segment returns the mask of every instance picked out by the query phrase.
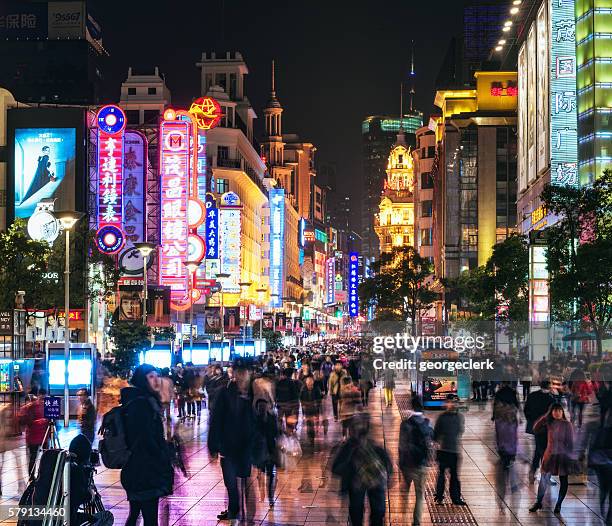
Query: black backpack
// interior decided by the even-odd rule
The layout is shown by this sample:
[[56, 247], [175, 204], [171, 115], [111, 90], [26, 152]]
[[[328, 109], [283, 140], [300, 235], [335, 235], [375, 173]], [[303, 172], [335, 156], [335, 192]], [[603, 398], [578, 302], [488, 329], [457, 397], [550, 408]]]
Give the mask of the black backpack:
[[102, 437], [99, 441], [99, 450], [103, 463], [107, 468], [114, 469], [121, 469], [126, 465], [131, 455], [131, 451], [127, 443], [124, 421], [124, 410], [131, 402], [127, 404], [114, 407], [104, 415], [102, 423], [99, 432]]
[[428, 464], [432, 455], [432, 430], [427, 419], [420, 422], [413, 418], [409, 418], [405, 423], [409, 428], [409, 440], [406, 451], [411, 458], [413, 463], [423, 466]]

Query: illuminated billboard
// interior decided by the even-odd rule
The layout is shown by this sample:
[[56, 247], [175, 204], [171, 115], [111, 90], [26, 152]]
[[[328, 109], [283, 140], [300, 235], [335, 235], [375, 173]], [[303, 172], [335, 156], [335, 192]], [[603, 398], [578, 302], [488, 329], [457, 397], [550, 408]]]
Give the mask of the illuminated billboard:
[[220, 208], [218, 212], [219, 238], [219, 252], [221, 273], [227, 273], [230, 277], [220, 279], [224, 292], [229, 293], [240, 293], [241, 269], [241, 208]]
[[284, 230], [285, 226], [285, 198], [284, 189], [280, 188], [274, 188], [269, 191], [270, 221], [270, 283], [271, 307], [282, 307], [283, 288], [284, 280], [284, 252], [285, 234]]
[[14, 128], [14, 218], [28, 218], [33, 214], [39, 201], [51, 198], [60, 198], [61, 204], [67, 208], [75, 208], [74, 196], [75, 190], [76, 144], [76, 128]]
[[183, 263], [188, 257], [188, 238], [187, 205], [189, 194], [189, 180], [191, 161], [190, 141], [191, 137], [191, 123], [184, 120], [174, 120], [175, 114], [167, 110], [164, 115], [167, 119], [162, 120], [160, 127], [160, 171], [161, 193], [161, 221], [159, 269], [159, 284], [170, 287], [172, 306], [176, 308], [188, 300], [188, 272]]
[[326, 304], [332, 304], [336, 302], [335, 295], [335, 286], [336, 266], [336, 262], [335, 257], [331, 257], [327, 259], [326, 266]]
[[357, 317], [359, 314], [359, 300], [358, 295], [359, 273], [359, 256], [357, 252], [350, 252], [349, 257], [349, 281], [348, 289], [349, 299], [349, 313], [350, 317]]

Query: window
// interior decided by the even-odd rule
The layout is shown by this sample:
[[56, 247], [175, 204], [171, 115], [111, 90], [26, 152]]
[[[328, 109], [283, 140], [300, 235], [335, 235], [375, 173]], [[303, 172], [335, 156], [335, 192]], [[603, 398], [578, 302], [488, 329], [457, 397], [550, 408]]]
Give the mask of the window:
[[237, 97], [237, 78], [235, 73], [230, 73], [230, 82], [229, 91], [230, 99], [235, 100]]
[[217, 149], [217, 153], [218, 159], [229, 159], [229, 147], [225, 146], [218, 146]]
[[426, 200], [421, 202], [421, 216], [424, 217], [432, 217], [432, 213], [433, 209], [431, 200]]
[[403, 164], [403, 154], [399, 154], [398, 157], [398, 164]]
[[134, 87], [128, 87], [128, 95], [136, 95], [136, 88]]
[[412, 240], [410, 235], [404, 235], [403, 237], [403, 241], [404, 245], [410, 245], [412, 244]]
[[420, 242], [421, 246], [430, 246], [433, 244], [432, 241], [432, 229], [424, 229], [420, 230]]
[[157, 90], [156, 87], [149, 87], [148, 90], [148, 95], [155, 95], [157, 94]]
[[144, 122], [147, 123], [151, 123], [156, 122], [159, 116], [159, 112], [156, 110], [144, 110]]
[[435, 157], [435, 146], [429, 146], [427, 149], [427, 156], [428, 158], [432, 158]]
[[433, 178], [431, 177], [431, 173], [427, 172], [423, 173], [421, 173], [421, 189], [433, 189], [434, 185], [433, 184]]
[[225, 193], [229, 191], [229, 180], [227, 179], [223, 179], [219, 178], [216, 180], [217, 184], [217, 193], [221, 194]]
[[139, 110], [128, 110], [124, 113], [126, 113], [126, 118], [128, 123], [131, 124], [140, 124], [140, 121]]

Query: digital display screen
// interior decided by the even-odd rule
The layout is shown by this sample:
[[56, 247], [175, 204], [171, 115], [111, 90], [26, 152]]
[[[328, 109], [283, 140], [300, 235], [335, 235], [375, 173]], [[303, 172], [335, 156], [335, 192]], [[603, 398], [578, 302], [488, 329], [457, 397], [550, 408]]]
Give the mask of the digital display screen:
[[246, 340], [243, 346], [242, 340], [234, 340], [234, 347], [236, 355], [242, 357], [255, 357], [255, 342], [252, 340]]
[[210, 360], [210, 351], [207, 345], [206, 347], [194, 347], [192, 352], [188, 347], [183, 349], [182, 353], [183, 363], [187, 363], [190, 362], [197, 366], [200, 365], [207, 365]]
[[[71, 359], [68, 364], [69, 384], [69, 388], [78, 388], [82, 387], [89, 388], [91, 384], [92, 364], [91, 359], [87, 358], [81, 359]], [[65, 370], [63, 357], [58, 356], [49, 358], [49, 385], [52, 387], [60, 387], [64, 385], [64, 378]]]
[[75, 184], [76, 130], [72, 128], [16, 128], [14, 144], [14, 189], [15, 217], [28, 218], [33, 214], [39, 201], [54, 197], [60, 199], [58, 204], [63, 208], [71, 209], [75, 208], [74, 196]]
[[170, 349], [149, 349], [145, 353], [141, 353], [141, 364], [145, 363], [161, 369], [166, 368], [170, 368], [172, 359], [171, 353]]

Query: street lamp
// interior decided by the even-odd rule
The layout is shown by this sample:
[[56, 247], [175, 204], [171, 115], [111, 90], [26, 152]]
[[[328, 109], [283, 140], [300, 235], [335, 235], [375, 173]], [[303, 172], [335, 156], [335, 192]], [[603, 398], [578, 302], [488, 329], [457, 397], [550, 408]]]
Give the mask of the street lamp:
[[200, 265], [201, 261], [184, 261], [183, 263], [189, 272], [190, 280], [189, 295], [190, 293], [190, 322], [189, 320], [190, 328], [190, 355], [192, 358], [193, 346], [193, 291], [193, 281], [194, 275], [198, 269]]
[[264, 306], [263, 295], [267, 292], [267, 288], [265, 287], [261, 287], [257, 289], [256, 290], [256, 291], [259, 295], [259, 299], [261, 306], [262, 309], [260, 321], [260, 330], [259, 339], [262, 340], [263, 338], [263, 312]]
[[[221, 290], [220, 291], [221, 296], [220, 299], [221, 303], [220, 308], [220, 315], [221, 319], [220, 330], [221, 341], [222, 357], [222, 367], [223, 365], [223, 351], [224, 329], [224, 290], [223, 285], [224, 284], [220, 283]], [[218, 273], [215, 275], [217, 280], [226, 279], [230, 277], [230, 273]]]
[[[246, 337], [247, 319], [248, 315], [247, 310], [247, 305], [244, 305], [244, 316], [243, 339], [243, 353], [245, 353], [246, 341]], [[252, 282], [240, 282], [239, 285], [241, 288], [241, 300], [242, 298], [242, 293], [249, 288], [252, 284]]]
[[53, 213], [65, 231], [65, 256], [64, 305], [65, 334], [64, 339], [64, 427], [68, 427], [69, 423], [69, 372], [68, 368], [70, 353], [70, 325], [69, 318], [70, 308], [69, 301], [70, 253], [70, 231], [84, 214], [80, 212], [72, 211], [57, 211]]
[[147, 276], [147, 269], [148, 259], [152, 252], [156, 249], [156, 245], [149, 243], [144, 242], [140, 243], [136, 243], [134, 246], [140, 253], [143, 259], [143, 325], [147, 326], [147, 301], [148, 297]]

